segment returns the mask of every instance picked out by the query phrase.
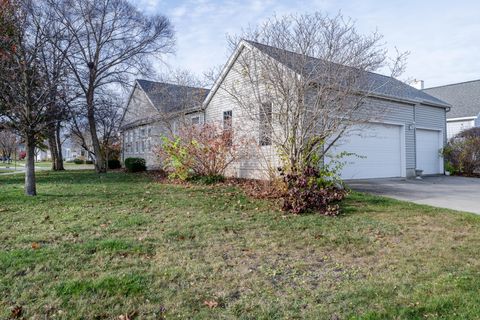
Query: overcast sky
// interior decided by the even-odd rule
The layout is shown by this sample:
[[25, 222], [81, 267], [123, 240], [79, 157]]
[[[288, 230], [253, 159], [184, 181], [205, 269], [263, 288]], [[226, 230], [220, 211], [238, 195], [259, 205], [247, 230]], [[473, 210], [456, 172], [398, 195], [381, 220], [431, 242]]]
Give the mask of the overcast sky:
[[455, 1], [413, 0], [394, 1], [376, 0], [317, 0], [309, 1], [233, 0], [225, 1], [205, 0], [169, 1], [161, 0], [133, 0], [146, 12], [163, 14], [170, 18], [175, 28], [177, 41], [176, 54], [167, 59], [168, 64], [175, 68], [189, 69], [199, 74], [217, 65], [226, 63], [227, 57], [226, 34], [239, 33], [242, 27], [257, 24], [274, 13], [280, 15], [288, 13], [322, 11], [335, 15], [340, 9], [344, 16], [354, 19], [359, 30], [364, 33], [372, 32], [377, 28], [391, 48], [397, 47], [401, 51], [410, 51], [407, 70], [401, 79], [423, 79], [427, 87], [477, 79], [480, 79], [480, 1], [459, 0]]

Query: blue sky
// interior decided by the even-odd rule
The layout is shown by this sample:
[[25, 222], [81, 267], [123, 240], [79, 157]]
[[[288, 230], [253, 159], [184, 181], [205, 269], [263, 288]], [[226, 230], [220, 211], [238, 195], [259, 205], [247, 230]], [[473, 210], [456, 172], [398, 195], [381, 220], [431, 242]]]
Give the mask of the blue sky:
[[396, 47], [401, 51], [410, 51], [407, 69], [401, 79], [422, 79], [428, 87], [480, 78], [480, 2], [460, 0], [454, 1], [414, 1], [334, 0], [291, 1], [255, 0], [231, 0], [227, 1], [205, 0], [170, 1], [160, 0], [136, 0], [135, 3], [147, 13], [161, 13], [170, 18], [175, 28], [177, 43], [175, 56], [167, 57], [167, 63], [174, 68], [188, 69], [198, 74], [220, 64], [224, 64], [228, 58], [227, 51], [226, 34], [235, 34], [240, 32], [241, 28], [257, 24], [273, 14], [299, 13], [317, 11], [322, 11], [335, 15], [340, 9], [344, 16], [350, 17], [356, 21], [357, 28], [364, 33], [373, 32], [376, 28], [384, 35], [390, 49]]

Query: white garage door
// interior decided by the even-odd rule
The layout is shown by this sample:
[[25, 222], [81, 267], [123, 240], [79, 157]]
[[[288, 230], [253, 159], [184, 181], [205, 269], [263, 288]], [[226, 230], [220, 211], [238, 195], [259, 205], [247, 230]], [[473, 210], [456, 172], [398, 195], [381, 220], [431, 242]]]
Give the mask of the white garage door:
[[331, 153], [334, 156], [346, 152], [356, 154], [339, 159], [346, 164], [342, 170], [341, 175], [342, 179], [357, 179], [374, 178], [397, 177], [404, 176], [403, 163], [403, 157], [404, 149], [402, 141], [403, 130], [403, 126], [384, 124], [369, 124], [368, 126], [356, 127], [350, 130], [337, 142]]
[[440, 150], [442, 145], [441, 143], [442, 139], [440, 131], [417, 129], [416, 132], [417, 141], [416, 139], [417, 151], [417, 169], [423, 170], [423, 174], [437, 174], [442, 173], [443, 169], [441, 163]]

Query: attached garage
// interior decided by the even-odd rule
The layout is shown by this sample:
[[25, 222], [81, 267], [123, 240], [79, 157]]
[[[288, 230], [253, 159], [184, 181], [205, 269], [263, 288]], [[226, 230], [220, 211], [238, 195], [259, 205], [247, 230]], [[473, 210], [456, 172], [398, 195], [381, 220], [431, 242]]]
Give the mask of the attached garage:
[[381, 123], [373, 123], [363, 126], [355, 127], [349, 130], [335, 145], [331, 152], [331, 158], [326, 160], [329, 161], [343, 152], [352, 154], [338, 159], [345, 164], [340, 174], [343, 179], [363, 179], [372, 178], [403, 177], [406, 175], [405, 170], [405, 135], [404, 126], [400, 125]]
[[440, 155], [440, 150], [443, 146], [443, 135], [442, 131], [438, 130], [426, 129], [417, 128], [416, 133], [416, 140], [417, 170], [423, 170], [423, 174], [438, 174], [443, 173], [443, 161]]

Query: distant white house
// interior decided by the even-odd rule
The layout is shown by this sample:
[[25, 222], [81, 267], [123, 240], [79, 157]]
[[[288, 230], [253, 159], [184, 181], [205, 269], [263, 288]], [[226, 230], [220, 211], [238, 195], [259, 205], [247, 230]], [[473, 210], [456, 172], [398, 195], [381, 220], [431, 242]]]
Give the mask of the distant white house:
[[447, 113], [447, 137], [450, 138], [462, 131], [474, 127], [480, 127], [480, 80], [475, 80], [473, 81], [463, 82], [424, 89], [423, 91], [452, 105], [450, 112]]
[[[370, 123], [362, 129], [362, 134], [347, 136], [338, 143], [332, 153], [341, 153], [345, 151], [362, 156], [349, 158], [341, 173], [342, 179], [354, 179], [415, 176], [415, 170], [422, 170], [426, 174], [444, 174], [443, 160], [439, 152], [446, 140], [446, 115], [450, 105], [442, 100], [392, 78], [369, 72], [366, 76], [367, 82], [373, 83], [376, 88], [365, 102], [373, 109], [386, 110], [382, 121]], [[168, 130], [175, 132], [175, 123], [181, 117], [185, 117], [192, 122], [223, 122], [250, 134], [258, 144], [259, 153], [272, 154], [270, 157], [258, 157], [233, 163], [228, 169], [228, 175], [238, 177], [260, 179], [266, 177], [266, 168], [278, 165], [278, 159], [275, 155], [275, 146], [262, 143], [261, 138], [262, 123], [252, 123], [243, 116], [241, 108], [233, 102], [221, 88], [233, 83], [242, 83], [242, 69], [238, 59], [250, 51], [267, 56], [282, 67], [301, 74], [292, 67], [292, 59], [310, 59], [314, 64], [315, 58], [302, 56], [298, 54], [258, 43], [247, 41], [241, 41], [210, 91], [197, 88], [191, 88], [183, 93], [202, 92], [198, 96], [203, 96], [203, 103], [183, 104], [179, 106], [168, 89], [171, 85], [141, 80], [136, 82], [128, 101], [125, 116], [121, 124], [123, 141], [123, 158], [134, 156], [146, 158], [149, 168], [159, 167], [158, 160], [152, 156], [152, 144], [160, 142], [160, 136]]]

